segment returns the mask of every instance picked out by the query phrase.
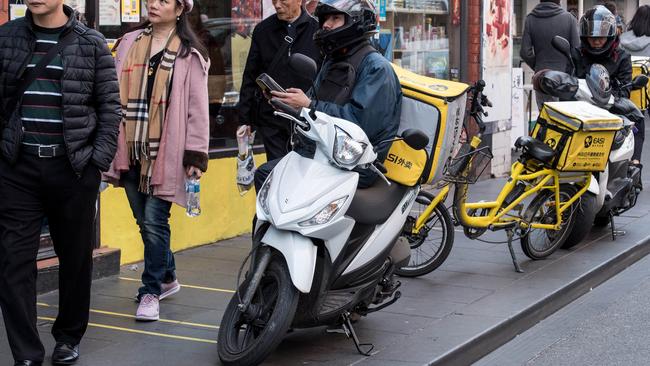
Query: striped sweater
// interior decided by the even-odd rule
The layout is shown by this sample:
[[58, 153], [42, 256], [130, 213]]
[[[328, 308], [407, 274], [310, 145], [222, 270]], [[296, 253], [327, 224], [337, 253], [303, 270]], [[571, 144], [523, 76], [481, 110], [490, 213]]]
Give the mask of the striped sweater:
[[[29, 86], [23, 95], [21, 107], [21, 117], [24, 130], [23, 144], [34, 145], [64, 145], [62, 107], [61, 80], [63, 69], [60, 55], [56, 55], [48, 65]], [[33, 55], [26, 68], [33, 68], [47, 53], [49, 49], [57, 44], [63, 27], [51, 29], [44, 28], [34, 25], [34, 31], [37, 38]]]

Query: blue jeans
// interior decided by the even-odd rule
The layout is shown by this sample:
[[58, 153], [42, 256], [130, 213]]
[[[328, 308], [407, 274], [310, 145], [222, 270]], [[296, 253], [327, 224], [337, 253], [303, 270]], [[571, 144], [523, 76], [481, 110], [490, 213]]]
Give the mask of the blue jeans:
[[171, 203], [151, 195], [144, 194], [138, 190], [140, 175], [140, 168], [139, 164], [122, 174], [121, 179], [124, 186], [129, 203], [139, 228], [144, 245], [144, 270], [142, 274], [142, 280], [143, 286], [139, 288], [139, 297], [145, 294], [161, 295], [161, 283], [168, 283], [176, 280], [174, 256], [170, 248], [170, 227], [169, 222]]

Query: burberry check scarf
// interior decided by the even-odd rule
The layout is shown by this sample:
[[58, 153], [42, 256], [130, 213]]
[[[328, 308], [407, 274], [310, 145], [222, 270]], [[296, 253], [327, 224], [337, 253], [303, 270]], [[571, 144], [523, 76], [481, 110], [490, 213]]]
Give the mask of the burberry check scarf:
[[155, 76], [151, 100], [147, 101], [147, 80], [152, 38], [152, 29], [150, 25], [138, 36], [129, 51], [122, 72], [120, 83], [120, 97], [123, 110], [123, 121], [125, 128], [129, 160], [131, 165], [140, 162], [140, 176], [139, 191], [148, 194], [152, 193], [151, 180], [153, 169], [160, 145], [160, 141], [167, 107], [169, 87], [171, 81], [174, 62], [179, 50], [181, 42], [175, 31], [170, 35]]

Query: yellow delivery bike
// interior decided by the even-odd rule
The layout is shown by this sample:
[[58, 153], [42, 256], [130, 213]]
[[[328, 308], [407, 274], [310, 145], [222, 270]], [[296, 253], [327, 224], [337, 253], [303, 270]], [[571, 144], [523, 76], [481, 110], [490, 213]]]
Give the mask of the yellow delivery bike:
[[[437, 211], [444, 210], [450, 190], [454, 185], [454, 193], [451, 202], [455, 225], [461, 225], [467, 238], [476, 239], [489, 230], [506, 230], [507, 242], [512, 261], [517, 272], [522, 272], [516, 258], [512, 243], [517, 233], [520, 239], [523, 252], [531, 259], [541, 259], [550, 255], [562, 245], [571, 231], [576, 210], [584, 193], [588, 190], [593, 171], [602, 171], [605, 167], [615, 132], [622, 127], [621, 119], [602, 110], [597, 111], [582, 102], [547, 103], [541, 112], [531, 136], [521, 136], [514, 146], [523, 153], [513, 164], [510, 175], [497, 197], [494, 201], [467, 202], [469, 185], [476, 182], [493, 157], [488, 146], [481, 146], [485, 125], [482, 120], [484, 106], [491, 105], [486, 96], [482, 94], [485, 83], [479, 80], [470, 90], [471, 98], [470, 116], [478, 126], [479, 132], [467, 142], [462, 144], [458, 153], [447, 161], [437, 195], [422, 191], [417, 201], [423, 208], [421, 212], [416, 212], [411, 220], [407, 221], [402, 235], [417, 243], [413, 238], [425, 238], [431, 235], [436, 236], [429, 224]], [[432, 260], [435, 256], [417, 252], [419, 248], [412, 246], [411, 264], [396, 271], [402, 276], [420, 276], [435, 270], [443, 262]], [[440, 245], [449, 245], [444, 250], [449, 251], [452, 244], [444, 242]]]

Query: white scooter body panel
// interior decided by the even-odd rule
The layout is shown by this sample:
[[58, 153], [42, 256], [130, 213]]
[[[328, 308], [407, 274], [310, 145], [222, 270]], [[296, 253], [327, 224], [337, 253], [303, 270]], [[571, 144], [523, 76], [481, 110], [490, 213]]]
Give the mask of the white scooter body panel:
[[626, 137], [624, 142], [619, 148], [615, 150], [611, 150], [609, 157], [609, 162], [617, 162], [631, 159], [634, 152], [634, 134], [630, 131]]
[[[607, 189], [607, 183], [609, 179], [609, 163], [608, 163], [604, 171], [599, 173], [599, 179], [596, 181], [593, 176], [590, 184], [589, 191], [597, 195], [596, 206], [597, 211], [601, 209], [607, 196], [612, 194]], [[617, 149], [610, 151], [609, 162], [618, 162], [631, 159], [634, 151], [634, 139], [633, 134], [631, 131], [626, 137], [622, 145]], [[595, 189], [592, 189], [592, 185], [596, 184], [599, 186]]]
[[276, 227], [281, 230], [297, 231], [305, 235], [314, 229], [308, 226], [300, 226], [299, 223], [309, 220], [334, 201], [345, 198], [344, 204], [325, 226], [329, 225], [344, 214], [351, 202], [358, 183], [358, 173], [350, 172], [303, 157], [293, 151], [286, 155], [273, 170], [273, 177], [269, 190], [267, 202], [270, 215], [266, 216], [258, 201], [257, 208], [258, 218], [270, 222]]
[[[317, 112], [314, 120], [308, 110], [304, 108], [301, 113], [303, 121], [293, 120], [300, 125], [299, 132], [316, 143], [317, 148], [313, 159], [305, 158], [292, 151], [280, 160], [261, 189], [266, 191], [266, 205], [264, 209], [261, 200], [262, 194], [258, 194], [256, 208], [258, 229], [263, 221], [271, 224], [262, 239], [263, 243], [277, 249], [286, 258], [293, 284], [299, 291], [306, 293], [310, 291], [314, 274], [316, 257], [318, 249], [313, 240], [322, 239], [332, 261], [337, 260], [355, 225], [354, 219], [345, 216], [357, 190], [359, 174], [351, 169], [374, 162], [377, 156], [362, 129], [354, 123]], [[419, 188], [411, 188], [385, 224], [377, 227], [347, 271], [360, 267], [370, 261], [390, 245], [402, 228]], [[366, 145], [361, 157], [348, 165], [335, 161], [333, 156], [339, 129], [355, 140]], [[312, 224], [308, 222], [335, 201], [339, 201], [337, 210], [324, 224]]]
[[405, 221], [411, 210], [419, 189], [414, 187], [408, 190], [405, 195], [386, 222], [378, 226], [371, 235], [354, 259], [342, 274], [344, 275], [353, 271], [361, 267], [372, 260], [392, 243], [402, 229]]
[[597, 196], [599, 195], [600, 191], [599, 184], [594, 175], [592, 174], [590, 181], [590, 183], [588, 188], [588, 192], [590, 192]]
[[310, 291], [312, 283], [316, 260], [317, 248], [310, 239], [294, 232], [279, 230], [272, 226], [270, 226], [261, 241], [265, 244], [278, 250], [285, 258], [293, 284], [300, 292], [307, 293]]

